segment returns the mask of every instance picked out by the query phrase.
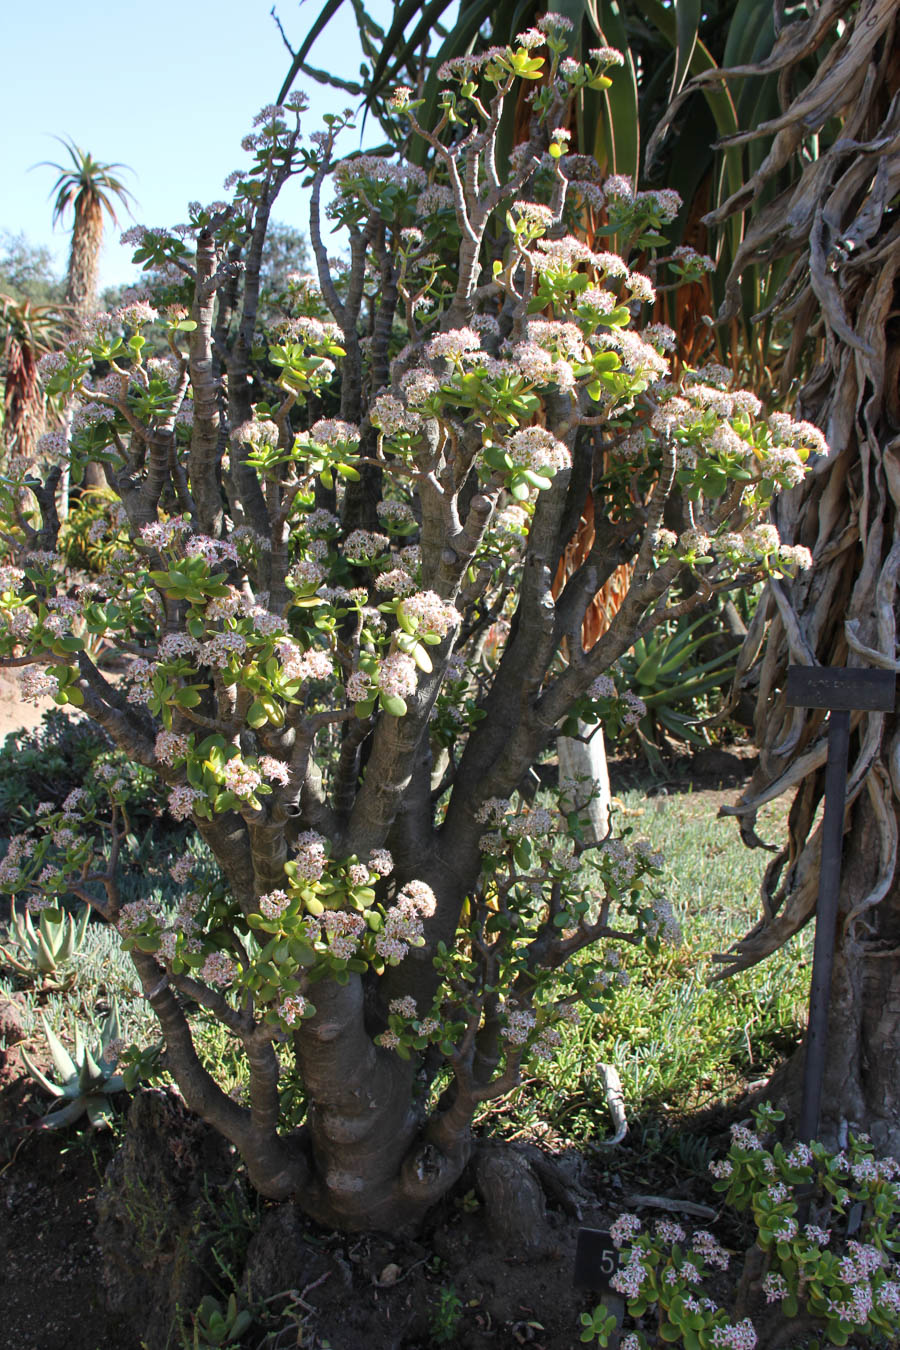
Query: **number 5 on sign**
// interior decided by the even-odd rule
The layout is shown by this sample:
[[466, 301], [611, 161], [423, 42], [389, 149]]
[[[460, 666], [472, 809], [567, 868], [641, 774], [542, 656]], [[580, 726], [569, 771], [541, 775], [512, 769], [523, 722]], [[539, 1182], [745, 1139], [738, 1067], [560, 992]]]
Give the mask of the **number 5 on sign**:
[[[625, 1309], [624, 1299], [612, 1289], [611, 1280], [619, 1269], [619, 1253], [608, 1231], [583, 1228], [578, 1230], [573, 1281], [574, 1286], [602, 1292], [605, 1296], [603, 1304], [591, 1314], [583, 1314], [581, 1320], [586, 1329], [581, 1336], [582, 1341], [596, 1339], [611, 1350], [618, 1346]], [[596, 1320], [597, 1314], [609, 1314], [599, 1325]]]
[[619, 1254], [608, 1231], [583, 1228], [578, 1230], [574, 1277], [573, 1281], [575, 1286], [594, 1290], [605, 1291], [611, 1289], [610, 1281], [619, 1268]]

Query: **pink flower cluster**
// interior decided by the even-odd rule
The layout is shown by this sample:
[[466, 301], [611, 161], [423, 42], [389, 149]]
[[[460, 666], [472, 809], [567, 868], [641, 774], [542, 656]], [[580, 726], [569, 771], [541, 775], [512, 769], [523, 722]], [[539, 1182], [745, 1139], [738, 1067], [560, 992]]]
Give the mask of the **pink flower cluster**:
[[58, 677], [40, 669], [28, 669], [20, 676], [20, 689], [22, 697], [26, 702], [36, 703], [45, 698], [54, 696], [58, 692], [59, 686]]
[[369, 697], [371, 686], [371, 677], [363, 670], [357, 670], [351, 674], [346, 685], [346, 693], [348, 701], [352, 703], [364, 702]]
[[294, 994], [281, 999], [277, 1007], [280, 1016], [289, 1026], [293, 1026], [303, 1018], [309, 1003], [301, 994]]
[[177, 761], [185, 758], [188, 752], [189, 744], [187, 736], [164, 730], [160, 730], [157, 736], [155, 744], [155, 753], [160, 762], [169, 766], [174, 766]]
[[381, 430], [388, 437], [401, 433], [413, 434], [421, 429], [422, 419], [418, 413], [406, 408], [397, 398], [390, 394], [385, 393], [380, 395], [374, 400], [370, 413], [372, 424]]
[[340, 910], [327, 910], [322, 916], [322, 925], [332, 955], [341, 960], [347, 960], [355, 955], [360, 940], [364, 934], [367, 926], [364, 916], [358, 913]]
[[214, 952], [207, 956], [200, 970], [200, 977], [207, 982], [222, 986], [226, 986], [232, 983], [237, 973], [236, 963], [227, 954], [220, 952]]
[[545, 428], [535, 426], [522, 429], [514, 433], [506, 443], [505, 447], [515, 464], [539, 473], [548, 471], [552, 474], [559, 470], [571, 468], [571, 456], [567, 447]]
[[277, 889], [259, 897], [258, 906], [260, 913], [265, 917], [272, 920], [279, 919], [286, 911], [290, 903], [289, 896], [282, 890]]
[[324, 873], [326, 862], [325, 845], [326, 841], [323, 836], [311, 830], [300, 834], [297, 839], [297, 852], [296, 861], [299, 875], [305, 879], [311, 881], [319, 880]]
[[610, 1286], [630, 1300], [637, 1298], [647, 1278], [648, 1273], [642, 1261], [640, 1248], [632, 1247], [628, 1260], [612, 1277], [610, 1281]]
[[730, 1260], [728, 1253], [720, 1245], [714, 1235], [706, 1230], [699, 1230], [694, 1233], [692, 1241], [693, 1250], [703, 1257], [705, 1261], [723, 1270], [728, 1268]]
[[248, 765], [238, 756], [228, 761], [224, 767], [223, 774], [223, 781], [225, 788], [240, 798], [250, 798], [263, 781], [259, 772]]
[[413, 659], [404, 653], [396, 651], [388, 654], [380, 665], [378, 676], [378, 686], [385, 695], [404, 698], [414, 693], [417, 685], [417, 668]]
[[173, 863], [169, 870], [170, 877], [179, 884], [185, 884], [189, 878], [194, 865], [194, 858], [188, 853], [187, 853]]
[[35, 841], [22, 834], [11, 837], [8, 847], [7, 852], [0, 866], [0, 883], [7, 885], [16, 885], [20, 880], [22, 862], [33, 854]]
[[291, 681], [300, 681], [324, 679], [333, 673], [332, 657], [321, 648], [311, 648], [304, 652], [291, 638], [282, 638], [275, 644], [275, 651], [283, 666], [284, 679]]
[[531, 1010], [512, 1008], [507, 1012], [505, 1025], [502, 1032], [502, 1037], [515, 1047], [520, 1047], [525, 1045], [536, 1024], [536, 1016]]
[[369, 864], [372, 870], [382, 877], [389, 875], [392, 871], [394, 866], [392, 856], [388, 850], [384, 849], [375, 849], [370, 853]]
[[419, 630], [424, 633], [434, 634], [442, 638], [460, 623], [460, 616], [454, 605], [443, 600], [433, 590], [416, 593], [403, 599], [400, 605], [400, 610], [408, 619], [415, 620]]
[[410, 945], [421, 946], [424, 941], [423, 918], [429, 917], [435, 912], [436, 900], [434, 893], [426, 883], [419, 881], [411, 881], [402, 888], [395, 903], [386, 914], [384, 930], [377, 937], [375, 945], [378, 952], [390, 964], [396, 964], [405, 957]]
[[344, 555], [351, 561], [362, 564], [370, 562], [388, 550], [389, 540], [387, 536], [362, 529], [355, 529], [345, 538], [343, 549]]
[[438, 334], [426, 344], [425, 352], [428, 358], [433, 360], [442, 358], [452, 360], [461, 358], [464, 354], [481, 350], [481, 338], [479, 333], [470, 326]]
[[728, 1350], [755, 1350], [758, 1343], [757, 1335], [750, 1320], [745, 1318], [742, 1322], [714, 1328], [711, 1334], [712, 1344], [717, 1347], [724, 1347]]
[[416, 518], [411, 508], [405, 503], [392, 500], [382, 500], [375, 505], [378, 516], [388, 529], [392, 528], [412, 526], [416, 526]]
[[176, 820], [186, 820], [190, 818], [195, 803], [206, 799], [203, 792], [185, 785], [178, 785], [169, 792], [168, 802], [170, 812]]
[[150, 899], [143, 897], [139, 899], [121, 906], [116, 920], [120, 933], [125, 937], [133, 935], [146, 923], [159, 924], [161, 917], [160, 912]]
[[290, 781], [290, 768], [288, 764], [272, 756], [264, 755], [259, 759], [259, 767], [266, 780], [278, 783], [283, 786], [287, 786]]

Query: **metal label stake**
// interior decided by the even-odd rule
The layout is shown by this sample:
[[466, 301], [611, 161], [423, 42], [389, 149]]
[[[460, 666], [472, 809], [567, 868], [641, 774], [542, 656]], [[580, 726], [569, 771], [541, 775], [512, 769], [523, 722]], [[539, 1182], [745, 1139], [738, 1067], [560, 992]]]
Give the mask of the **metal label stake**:
[[799, 1138], [807, 1142], [817, 1137], [826, 1059], [828, 1019], [840, 884], [851, 711], [892, 711], [895, 705], [896, 675], [886, 670], [791, 666], [788, 671], [786, 698], [787, 706], [829, 709], [827, 758], [821, 857], [800, 1124]]

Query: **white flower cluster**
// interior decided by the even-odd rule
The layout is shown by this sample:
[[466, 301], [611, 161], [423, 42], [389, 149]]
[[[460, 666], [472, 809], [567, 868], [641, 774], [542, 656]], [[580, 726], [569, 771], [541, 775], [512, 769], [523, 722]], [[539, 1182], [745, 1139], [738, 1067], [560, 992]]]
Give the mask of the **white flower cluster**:
[[261, 774], [255, 769], [245, 763], [239, 755], [229, 760], [225, 765], [223, 771], [223, 781], [225, 788], [239, 798], [250, 799], [262, 782]]
[[346, 558], [351, 561], [361, 564], [369, 563], [386, 551], [389, 546], [389, 540], [387, 536], [363, 529], [356, 529], [346, 536], [343, 546], [343, 551]]
[[310, 436], [314, 442], [334, 448], [358, 444], [360, 437], [359, 427], [355, 424], [337, 419], [320, 419], [311, 427]]
[[410, 506], [402, 502], [391, 500], [384, 500], [377, 503], [376, 510], [379, 518], [388, 529], [399, 527], [403, 528], [417, 525], [416, 518]]

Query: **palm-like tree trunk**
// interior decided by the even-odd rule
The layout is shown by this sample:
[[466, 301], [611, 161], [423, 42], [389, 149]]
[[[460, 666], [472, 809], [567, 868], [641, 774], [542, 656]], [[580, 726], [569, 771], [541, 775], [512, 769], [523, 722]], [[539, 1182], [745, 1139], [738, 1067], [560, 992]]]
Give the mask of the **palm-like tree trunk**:
[[4, 430], [6, 440], [17, 456], [27, 460], [33, 457], [35, 446], [43, 426], [43, 398], [37, 375], [37, 364], [35, 352], [13, 332], [7, 336], [4, 408]]
[[99, 262], [103, 233], [103, 218], [101, 205], [96, 200], [88, 199], [77, 202], [69, 258], [66, 285], [66, 301], [72, 308], [73, 327], [79, 327], [97, 307]]
[[[103, 233], [103, 211], [97, 199], [82, 196], [76, 201], [74, 222], [67, 273], [66, 290], [66, 301], [72, 308], [72, 328], [77, 332], [97, 308], [99, 264]], [[102, 465], [90, 461], [85, 468], [83, 483], [89, 487], [103, 487], [106, 481]], [[70, 485], [70, 470], [67, 464], [64, 470], [64, 480], [61, 484], [63, 513], [68, 514], [68, 496]]]

